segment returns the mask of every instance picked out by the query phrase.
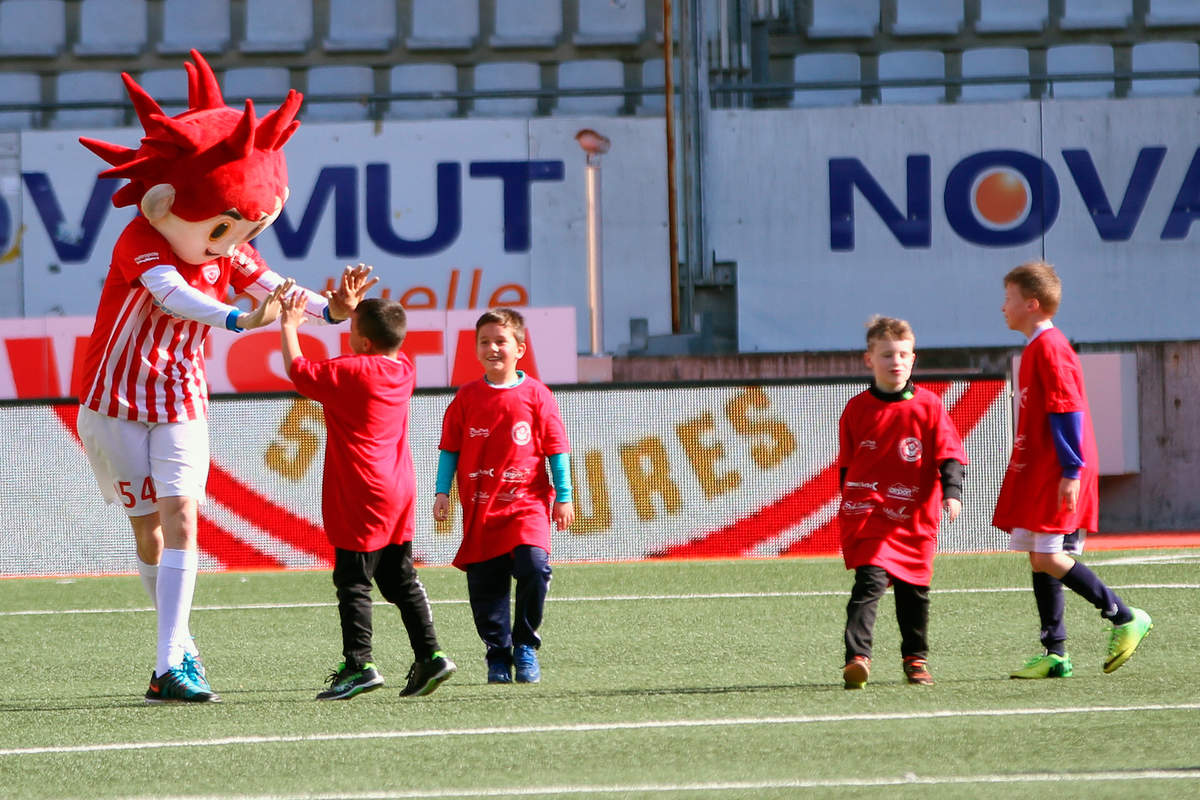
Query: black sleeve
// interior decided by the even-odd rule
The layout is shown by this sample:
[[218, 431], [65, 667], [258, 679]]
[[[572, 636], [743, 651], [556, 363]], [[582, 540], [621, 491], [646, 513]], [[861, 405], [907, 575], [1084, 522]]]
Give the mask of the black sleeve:
[[844, 489], [845, 478], [848, 471], [846, 467], [840, 467], [839, 470], [839, 491]]
[[961, 501], [965, 467], [960, 461], [951, 458], [941, 462], [939, 469], [943, 496]]

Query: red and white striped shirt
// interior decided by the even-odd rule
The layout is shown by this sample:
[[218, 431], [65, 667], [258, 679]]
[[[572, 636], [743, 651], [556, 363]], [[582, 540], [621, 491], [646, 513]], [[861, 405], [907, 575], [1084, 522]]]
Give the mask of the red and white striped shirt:
[[218, 301], [226, 302], [230, 287], [240, 293], [269, 270], [253, 246], [241, 244], [232, 258], [221, 258], [200, 266], [185, 263], [173, 253], [166, 239], [140, 215], [127, 226], [114, 247], [112, 261], [102, 292], [81, 375], [81, 404], [105, 416], [144, 422], [179, 422], [203, 418], [207, 415], [208, 389], [204, 361], [208, 324], [174, 316], [159, 306], [139, 278], [144, 272], [161, 265], [172, 266], [191, 287]]

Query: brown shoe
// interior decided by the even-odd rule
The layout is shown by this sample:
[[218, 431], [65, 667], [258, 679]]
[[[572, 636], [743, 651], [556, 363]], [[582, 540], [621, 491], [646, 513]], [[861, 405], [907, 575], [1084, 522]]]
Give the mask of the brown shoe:
[[843, 671], [844, 689], [860, 689], [864, 688], [869, 677], [871, 658], [859, 655], [853, 657], [845, 666]]
[[903, 669], [909, 684], [926, 685], [933, 685], [934, 681], [928, 670], [928, 665], [926, 660], [918, 657], [911, 656], [903, 658]]

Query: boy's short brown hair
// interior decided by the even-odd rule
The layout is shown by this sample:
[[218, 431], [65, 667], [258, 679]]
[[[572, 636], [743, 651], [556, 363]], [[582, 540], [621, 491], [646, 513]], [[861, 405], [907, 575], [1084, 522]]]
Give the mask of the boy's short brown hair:
[[407, 317], [405, 309], [399, 302], [377, 298], [369, 298], [360, 302], [355, 310], [358, 333], [380, 350], [390, 351], [400, 348], [406, 336], [407, 326]]
[[912, 340], [915, 344], [915, 335], [911, 326], [908, 322], [902, 319], [886, 317], [881, 315], [874, 315], [867, 321], [866, 343], [869, 351], [874, 340]]
[[1015, 285], [1025, 299], [1036, 299], [1044, 313], [1050, 316], [1055, 314], [1061, 301], [1061, 281], [1052, 264], [1038, 260], [1019, 265], [1006, 274], [1003, 281], [1004, 286]]
[[496, 324], [511, 328], [515, 341], [519, 344], [524, 344], [526, 339], [524, 318], [517, 310], [507, 307], [497, 307], [487, 311], [477, 320], [475, 328], [477, 333], [486, 324]]

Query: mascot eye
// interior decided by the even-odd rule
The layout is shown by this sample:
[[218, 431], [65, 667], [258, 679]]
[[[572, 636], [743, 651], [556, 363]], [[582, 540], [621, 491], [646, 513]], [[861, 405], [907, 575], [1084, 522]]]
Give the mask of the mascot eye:
[[216, 225], [209, 234], [210, 241], [216, 241], [223, 237], [230, 229], [230, 223], [223, 222]]

